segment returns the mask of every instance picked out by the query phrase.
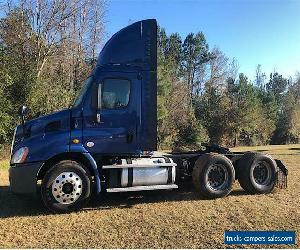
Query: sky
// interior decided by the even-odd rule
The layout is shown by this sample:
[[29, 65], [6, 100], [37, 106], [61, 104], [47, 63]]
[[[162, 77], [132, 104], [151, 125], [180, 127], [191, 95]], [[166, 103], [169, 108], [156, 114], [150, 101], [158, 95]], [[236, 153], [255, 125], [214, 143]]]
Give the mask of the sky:
[[227, 57], [237, 59], [239, 66], [239, 73], [244, 72], [252, 81], [255, 76], [255, 71], [257, 64], [261, 64], [263, 72], [268, 75], [275, 70], [286, 77], [290, 76], [294, 77], [296, 72], [300, 70], [300, 0], [108, 0], [107, 4], [106, 21], [106, 25], [107, 39], [120, 29], [134, 22], [142, 19], [153, 18], [157, 19], [159, 25], [165, 28], [168, 34], [175, 32], [179, 33], [183, 39], [189, 33], [202, 31], [205, 35], [210, 48], [217, 47], [221, 49]]

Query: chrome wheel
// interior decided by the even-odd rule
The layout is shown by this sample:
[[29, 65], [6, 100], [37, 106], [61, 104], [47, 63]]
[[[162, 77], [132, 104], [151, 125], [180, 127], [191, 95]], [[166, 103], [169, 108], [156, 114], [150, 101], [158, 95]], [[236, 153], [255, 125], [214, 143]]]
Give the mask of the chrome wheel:
[[206, 182], [209, 188], [213, 190], [221, 190], [227, 187], [229, 179], [228, 176], [228, 172], [225, 166], [221, 164], [215, 164], [210, 166], [209, 166], [206, 173]]
[[53, 182], [52, 187], [52, 194], [56, 201], [57, 201], [62, 204], [71, 204], [75, 202], [80, 196], [82, 193], [82, 180], [76, 173], [72, 172], [64, 172], [57, 176]]
[[272, 174], [271, 172], [271, 168], [269, 164], [267, 162], [261, 161], [262, 162], [258, 162], [258, 163], [253, 169], [253, 176], [256, 183], [260, 185], [268, 185], [271, 179]]

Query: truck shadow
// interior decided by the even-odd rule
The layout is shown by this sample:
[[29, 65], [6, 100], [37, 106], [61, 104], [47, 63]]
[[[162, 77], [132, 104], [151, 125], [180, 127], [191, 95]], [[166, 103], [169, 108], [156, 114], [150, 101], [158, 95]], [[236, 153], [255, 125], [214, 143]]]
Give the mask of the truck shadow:
[[[118, 208], [129, 208], [134, 206], [140, 204], [181, 201], [201, 200], [205, 201], [205, 199], [200, 197], [194, 190], [193, 185], [187, 185], [175, 190], [168, 190], [146, 191], [135, 192], [102, 194], [98, 196], [93, 197], [88, 205], [84, 210], [98, 210]], [[21, 217], [44, 215], [51, 214], [43, 205], [40, 199], [40, 197], [31, 195], [26, 196], [21, 196], [11, 193], [8, 186], [0, 186], [0, 218]], [[238, 196], [246, 194], [243, 190], [233, 190], [230, 195]]]
[[90, 206], [86, 210], [108, 209], [115, 208], [128, 208], [132, 207], [137, 204], [158, 203], [162, 202], [183, 201], [196, 200], [200, 198], [194, 191], [193, 186], [185, 186], [178, 189], [172, 190], [164, 190], [142, 191], [135, 192], [113, 193], [107, 193], [94, 198], [90, 203]]
[[291, 151], [295, 151], [292, 153], [298, 153], [299, 155], [300, 151], [300, 147], [293, 147], [295, 148], [290, 148]]
[[16, 195], [12, 193], [11, 192], [8, 186], [0, 186], [0, 218], [3, 218], [19, 216], [35, 216], [48, 213], [47, 212], [46, 210], [43, 206], [39, 198], [32, 195]]
[[[186, 185], [180, 188], [179, 189], [169, 190], [144, 191], [123, 193], [116, 193], [104, 194], [96, 198], [92, 199], [89, 207], [85, 208], [85, 210], [112, 209], [110, 208], [129, 208], [139, 204], [155, 203], [168, 202], [175, 202], [199, 200], [207, 201], [210, 200], [200, 196], [195, 192], [193, 185]], [[237, 189], [231, 191], [230, 196], [235, 196], [248, 195], [245, 191], [241, 189]]]

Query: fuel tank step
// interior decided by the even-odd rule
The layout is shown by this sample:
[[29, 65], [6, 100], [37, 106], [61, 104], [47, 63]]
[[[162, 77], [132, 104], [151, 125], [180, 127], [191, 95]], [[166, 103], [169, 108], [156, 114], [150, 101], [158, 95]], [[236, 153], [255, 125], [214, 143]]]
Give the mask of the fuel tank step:
[[171, 189], [175, 189], [179, 187], [175, 184], [171, 184], [169, 185], [160, 185], [142, 186], [127, 187], [123, 188], [112, 188], [105, 190], [108, 192], [125, 192], [136, 191], [153, 190]]
[[129, 168], [145, 168], [162, 167], [170, 167], [177, 166], [177, 164], [175, 163], [162, 163], [158, 164], [131, 164], [113, 165], [106, 165], [102, 166], [102, 169], [112, 169]]

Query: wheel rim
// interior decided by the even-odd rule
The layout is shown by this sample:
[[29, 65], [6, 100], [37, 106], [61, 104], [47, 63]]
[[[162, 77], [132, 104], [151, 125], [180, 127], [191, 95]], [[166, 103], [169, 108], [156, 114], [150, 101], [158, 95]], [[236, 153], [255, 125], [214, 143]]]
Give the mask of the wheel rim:
[[206, 182], [209, 188], [213, 190], [223, 190], [226, 186], [227, 188], [228, 181], [229, 179], [228, 172], [225, 166], [221, 164], [215, 164], [210, 166], [209, 166], [207, 171], [206, 174]]
[[260, 185], [266, 185], [270, 182], [271, 178], [271, 169], [270, 165], [266, 162], [262, 161], [256, 164], [253, 169], [253, 176], [256, 183]]
[[82, 180], [76, 173], [72, 172], [64, 172], [55, 178], [55, 179], [52, 185], [52, 194], [56, 201], [62, 204], [71, 204], [73, 203], [81, 196], [82, 192]]

